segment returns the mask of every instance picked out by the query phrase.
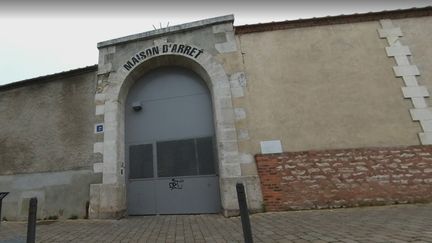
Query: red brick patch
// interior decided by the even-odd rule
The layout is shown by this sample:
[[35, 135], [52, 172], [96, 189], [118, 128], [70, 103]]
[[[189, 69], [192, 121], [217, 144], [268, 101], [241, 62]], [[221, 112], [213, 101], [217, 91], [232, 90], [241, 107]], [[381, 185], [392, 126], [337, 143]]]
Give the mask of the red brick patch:
[[269, 211], [279, 211], [297, 209], [328, 208], [373, 205], [415, 202], [432, 202], [432, 146], [411, 146], [407, 147], [373, 148], [331, 150], [299, 152], [288, 152], [279, 154], [257, 155], [255, 157], [261, 182], [261, 186], [264, 198], [265, 209]]

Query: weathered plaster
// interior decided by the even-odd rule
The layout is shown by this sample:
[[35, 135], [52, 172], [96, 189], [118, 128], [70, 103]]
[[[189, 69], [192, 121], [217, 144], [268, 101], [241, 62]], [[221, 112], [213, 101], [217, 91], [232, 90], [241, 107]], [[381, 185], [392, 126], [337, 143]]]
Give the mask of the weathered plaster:
[[[387, 55], [395, 58], [397, 65], [393, 67], [394, 72], [396, 77], [402, 77], [404, 80], [407, 87], [402, 87], [402, 91], [404, 98], [411, 98], [414, 108], [415, 109], [410, 109], [411, 116], [414, 121], [420, 121], [421, 127], [424, 128], [432, 118], [432, 113], [426, 104], [425, 97], [429, 97], [429, 93], [426, 86], [419, 86], [416, 77], [420, 75], [418, 67], [411, 62], [408, 57], [412, 55], [408, 46], [403, 46], [399, 38], [403, 36], [401, 29], [398, 27], [394, 27], [393, 23], [390, 19], [380, 20], [382, 29], [377, 29], [381, 38], [386, 38], [390, 46], [386, 48]], [[424, 145], [431, 144], [432, 138], [430, 133], [419, 133], [420, 142]]]
[[50, 82], [40, 82], [23, 87], [0, 92], [0, 109], [1, 113], [0, 124], [0, 175], [6, 175], [70, 170], [91, 168], [93, 163], [100, 160], [100, 156], [93, 154], [94, 124], [95, 107], [93, 102], [95, 89], [95, 73], [91, 72]]
[[86, 215], [86, 203], [90, 200], [89, 189], [89, 185], [100, 181], [100, 176], [96, 175], [90, 170], [70, 170], [68, 171], [10, 175], [0, 176], [0, 191], [7, 191], [11, 193], [3, 200], [2, 211], [2, 216], [9, 220], [26, 220], [28, 216], [29, 199], [36, 196], [38, 200], [38, 218], [42, 219], [55, 216], [61, 219], [66, 219], [72, 216], [76, 216], [83, 219]]
[[259, 141], [278, 139], [282, 141], [284, 151], [297, 151], [335, 148], [350, 148], [378, 146], [414, 145], [420, 143], [417, 134], [420, 129], [419, 124], [411, 121], [408, 110], [410, 105], [407, 100], [402, 99], [401, 83], [395, 76], [392, 69], [394, 61], [386, 55], [385, 49], [387, 42], [378, 38], [377, 31], [381, 27], [378, 21], [312, 27], [243, 34], [238, 36], [241, 51], [244, 62], [244, 71], [247, 83], [241, 107], [247, 111], [247, 118], [239, 121], [248, 125], [250, 139], [241, 142], [241, 150], [253, 154], [260, 153]]

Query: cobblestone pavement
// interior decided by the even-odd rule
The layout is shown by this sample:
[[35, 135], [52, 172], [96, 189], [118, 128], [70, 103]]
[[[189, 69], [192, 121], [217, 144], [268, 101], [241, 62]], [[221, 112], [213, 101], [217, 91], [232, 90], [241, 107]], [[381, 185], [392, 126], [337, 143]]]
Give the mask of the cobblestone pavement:
[[[264, 213], [251, 215], [251, 220], [254, 236], [254, 242], [414, 242], [432, 242], [432, 204], [419, 204], [415, 205], [403, 205], [345, 209], [269, 213]], [[242, 229], [239, 217], [225, 218], [219, 215], [172, 215], [168, 216], [153, 216], [131, 217], [119, 220], [76, 220], [41, 222], [37, 225], [37, 242], [44, 242], [242, 242]], [[2, 222], [0, 226], [0, 242], [25, 242], [26, 223], [18, 222]]]

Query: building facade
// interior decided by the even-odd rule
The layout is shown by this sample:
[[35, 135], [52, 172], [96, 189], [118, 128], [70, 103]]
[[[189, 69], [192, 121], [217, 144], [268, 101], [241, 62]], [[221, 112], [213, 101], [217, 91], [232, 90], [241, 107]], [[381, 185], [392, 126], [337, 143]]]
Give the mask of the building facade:
[[55, 216], [66, 218], [73, 216], [97, 218], [112, 218], [129, 215], [203, 213], [220, 213], [229, 216], [238, 214], [235, 184], [241, 182], [245, 184], [249, 206], [252, 211], [272, 211], [432, 201], [432, 117], [429, 94], [432, 83], [431, 8], [424, 8], [241, 26], [233, 26], [234, 17], [229, 15], [156, 30], [98, 43], [99, 58], [98, 65], [0, 86], [0, 165], [0, 191], [12, 192], [3, 202], [3, 215], [10, 220], [26, 218], [29, 197], [38, 197], [40, 218]]

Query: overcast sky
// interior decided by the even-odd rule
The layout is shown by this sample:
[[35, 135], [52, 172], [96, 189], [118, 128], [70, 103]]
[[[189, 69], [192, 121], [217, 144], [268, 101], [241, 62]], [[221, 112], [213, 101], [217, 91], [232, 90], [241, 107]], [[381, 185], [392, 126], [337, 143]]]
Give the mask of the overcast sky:
[[205, 0], [160, 1], [148, 2], [141, 0], [100, 1], [68, 0], [40, 0], [36, 1], [0, 0], [0, 85], [21, 80], [96, 64], [98, 57], [97, 42], [152, 30], [154, 26], [174, 25], [233, 13], [235, 17], [235, 25], [239, 25], [335, 15], [429, 6], [432, 5], [432, 0], [329, 0], [300, 0], [296, 1], [280, 0], [243, 1], [215, 0], [211, 1]]

